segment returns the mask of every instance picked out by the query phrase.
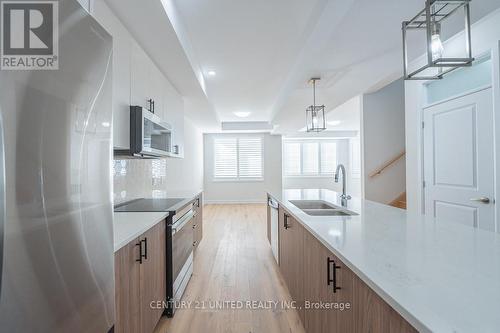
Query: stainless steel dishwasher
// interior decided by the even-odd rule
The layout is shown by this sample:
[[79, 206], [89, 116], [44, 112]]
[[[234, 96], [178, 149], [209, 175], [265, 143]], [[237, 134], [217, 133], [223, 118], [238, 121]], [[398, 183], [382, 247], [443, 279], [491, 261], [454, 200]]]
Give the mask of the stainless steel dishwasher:
[[271, 215], [270, 213], [271, 219], [271, 234], [270, 232], [271, 238], [271, 245], [272, 251], [277, 263], [279, 264], [279, 253], [278, 246], [279, 242], [278, 229], [278, 221], [279, 215], [278, 210], [279, 206], [277, 201], [272, 198], [269, 198], [268, 203], [269, 206], [271, 210]]

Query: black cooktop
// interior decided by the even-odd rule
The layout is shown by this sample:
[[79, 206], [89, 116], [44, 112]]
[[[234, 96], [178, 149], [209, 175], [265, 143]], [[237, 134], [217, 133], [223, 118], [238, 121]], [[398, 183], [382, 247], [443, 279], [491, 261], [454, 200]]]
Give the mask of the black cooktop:
[[116, 205], [114, 209], [115, 212], [167, 212], [172, 210], [171, 208], [175, 205], [187, 199], [181, 198], [170, 198], [168, 199], [138, 199]]

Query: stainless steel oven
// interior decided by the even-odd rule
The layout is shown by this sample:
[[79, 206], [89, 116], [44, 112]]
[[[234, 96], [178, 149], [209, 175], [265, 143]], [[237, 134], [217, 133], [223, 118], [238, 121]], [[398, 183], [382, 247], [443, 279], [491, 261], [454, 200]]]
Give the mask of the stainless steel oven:
[[167, 315], [173, 316], [176, 304], [181, 298], [191, 277], [193, 270], [193, 225], [195, 214], [192, 203], [177, 212], [167, 224], [167, 298], [168, 302]]
[[172, 129], [170, 125], [164, 122], [157, 116], [143, 107], [137, 106], [131, 106], [130, 111], [130, 154], [134, 156], [147, 157], [164, 157], [171, 156], [173, 152], [172, 139]]

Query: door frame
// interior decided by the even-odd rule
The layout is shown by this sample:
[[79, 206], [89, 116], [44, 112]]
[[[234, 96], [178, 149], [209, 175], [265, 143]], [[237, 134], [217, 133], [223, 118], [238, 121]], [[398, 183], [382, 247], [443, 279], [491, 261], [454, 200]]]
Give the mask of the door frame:
[[[493, 123], [494, 139], [493, 145], [494, 153], [494, 197], [496, 202], [495, 209], [495, 231], [500, 234], [500, 205], [497, 198], [500, 194], [500, 156], [497, 152], [500, 146], [500, 41], [498, 41], [490, 49], [475, 57], [479, 59], [490, 55], [492, 64], [492, 81], [491, 85], [479, 87], [437, 102], [431, 103], [427, 103], [427, 96], [425, 86], [431, 81], [420, 81], [420, 103], [418, 116], [419, 120], [419, 124], [423, 124], [425, 109], [454, 99], [472, 94], [491, 87], [492, 89], [493, 109], [494, 125]], [[425, 215], [424, 162], [424, 129], [422, 125], [419, 125], [420, 129], [418, 133], [419, 137], [419, 148], [418, 154], [420, 163], [418, 167], [419, 171], [419, 196], [418, 208], [421, 213]]]

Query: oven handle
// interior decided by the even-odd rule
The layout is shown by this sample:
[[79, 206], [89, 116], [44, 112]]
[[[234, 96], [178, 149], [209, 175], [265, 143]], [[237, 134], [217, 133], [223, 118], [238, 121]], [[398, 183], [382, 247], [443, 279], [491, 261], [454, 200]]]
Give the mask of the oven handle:
[[181, 229], [194, 217], [194, 213], [192, 209], [191, 209], [177, 221], [172, 225], [172, 235], [173, 235]]

